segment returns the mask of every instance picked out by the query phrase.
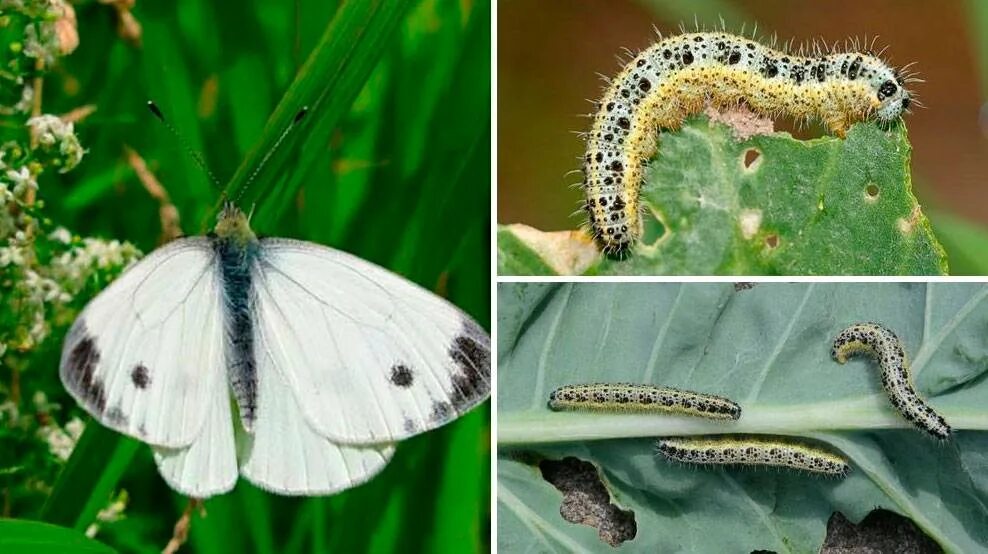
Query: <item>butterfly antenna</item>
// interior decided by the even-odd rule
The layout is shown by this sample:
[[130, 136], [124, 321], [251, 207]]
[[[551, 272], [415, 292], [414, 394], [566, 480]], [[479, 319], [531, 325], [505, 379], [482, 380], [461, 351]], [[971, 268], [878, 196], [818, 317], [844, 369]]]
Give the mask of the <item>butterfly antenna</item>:
[[169, 131], [178, 141], [184, 150], [194, 161], [199, 168], [207, 175], [211, 182], [219, 188], [222, 187], [215, 175], [210, 169], [200, 152], [194, 149], [176, 127], [167, 120], [158, 106], [152, 100], [148, 100], [147, 105], [149, 110]]
[[280, 147], [287, 136], [300, 124], [307, 114], [309, 110], [308, 106], [303, 106], [296, 114], [291, 122], [281, 133], [273, 145], [265, 154], [258, 164], [245, 181], [235, 201], [239, 201], [240, 197], [247, 189], [249, 184], [252, 183], [266, 165], [272, 156]]

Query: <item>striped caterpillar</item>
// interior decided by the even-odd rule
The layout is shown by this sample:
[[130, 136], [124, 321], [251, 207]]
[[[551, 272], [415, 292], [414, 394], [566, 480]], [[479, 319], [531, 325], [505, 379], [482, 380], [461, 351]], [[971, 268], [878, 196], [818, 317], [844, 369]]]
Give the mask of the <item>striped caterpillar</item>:
[[847, 460], [840, 456], [814, 446], [767, 437], [734, 435], [727, 436], [673, 437], [657, 439], [657, 450], [668, 459], [690, 464], [711, 465], [771, 466], [781, 467], [843, 478], [851, 470]]
[[575, 410], [625, 412], [656, 412], [708, 418], [738, 420], [741, 414], [740, 406], [727, 398], [677, 389], [647, 385], [619, 383], [621, 384], [589, 384], [569, 385], [558, 388], [550, 394], [548, 405], [553, 410]]
[[702, 110], [707, 103], [718, 109], [743, 104], [758, 114], [771, 117], [785, 114], [798, 121], [820, 121], [841, 138], [852, 123], [871, 118], [886, 122], [900, 117], [910, 106], [911, 93], [904, 87], [915, 78], [901, 73], [870, 53], [853, 51], [825, 53], [815, 46], [807, 57], [780, 51], [746, 38], [723, 32], [696, 32], [662, 39], [633, 58], [610, 83], [598, 104], [587, 139], [583, 168], [585, 199], [584, 209], [589, 216], [589, 227], [597, 246], [607, 255], [622, 256], [641, 239], [643, 228], [640, 193], [646, 162], [656, 154], [658, 130], [678, 128], [685, 118]]
[[893, 331], [877, 323], [861, 323], [850, 326], [839, 333], [833, 343], [832, 356], [838, 363], [844, 364], [848, 358], [857, 354], [868, 354], [880, 365], [882, 376], [882, 384], [893, 406], [909, 421], [919, 428], [940, 440], [947, 440], [951, 433], [951, 428], [942, 417], [919, 396], [913, 385], [907, 358], [899, 339]]

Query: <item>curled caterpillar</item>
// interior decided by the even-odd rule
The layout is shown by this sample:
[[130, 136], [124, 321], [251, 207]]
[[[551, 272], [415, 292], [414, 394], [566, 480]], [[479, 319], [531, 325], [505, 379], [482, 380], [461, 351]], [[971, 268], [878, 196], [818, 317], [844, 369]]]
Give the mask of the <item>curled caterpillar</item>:
[[781, 467], [844, 478], [850, 470], [850, 465], [843, 457], [815, 446], [767, 437], [738, 435], [734, 436], [719, 436], [681, 437], [660, 438], [657, 442], [657, 449], [668, 459], [690, 464], [711, 465], [770, 466]]
[[619, 384], [591, 384], [569, 385], [558, 388], [550, 394], [548, 405], [553, 410], [575, 410], [620, 412], [624, 411], [637, 412], [658, 412], [717, 419], [738, 420], [741, 415], [740, 405], [724, 397], [671, 388], [646, 385], [621, 383]]
[[851, 51], [823, 53], [814, 48], [813, 55], [806, 57], [772, 49], [753, 40], [723, 32], [698, 32], [665, 38], [638, 54], [613, 78], [600, 101], [588, 136], [583, 166], [586, 210], [594, 240], [605, 254], [621, 256], [640, 239], [643, 229], [639, 196], [646, 162], [656, 153], [658, 130], [678, 128], [687, 116], [701, 111], [706, 103], [718, 108], [745, 104], [756, 113], [767, 116], [787, 115], [799, 121], [820, 121], [841, 137], [852, 123], [871, 118], [887, 122], [897, 118], [910, 106], [911, 96], [905, 85], [912, 79], [889, 66], [875, 55]]
[[868, 354], [880, 365], [882, 376], [882, 384], [893, 406], [909, 421], [919, 428], [940, 440], [946, 440], [951, 435], [951, 428], [942, 417], [919, 396], [913, 385], [907, 358], [898, 338], [893, 331], [877, 323], [861, 323], [850, 326], [839, 333], [833, 342], [832, 357], [839, 363], [844, 364], [849, 357], [858, 354]]

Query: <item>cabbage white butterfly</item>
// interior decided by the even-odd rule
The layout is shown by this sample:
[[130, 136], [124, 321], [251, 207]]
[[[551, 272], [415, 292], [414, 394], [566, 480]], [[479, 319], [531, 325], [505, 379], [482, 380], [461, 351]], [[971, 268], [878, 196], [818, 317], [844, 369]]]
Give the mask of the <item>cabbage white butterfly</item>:
[[381, 471], [393, 454], [394, 442], [446, 424], [485, 400], [490, 394], [490, 338], [481, 327], [452, 304], [404, 279], [360, 258], [313, 243], [279, 238], [256, 238], [244, 213], [229, 203], [222, 211], [213, 235], [178, 239], [158, 249], [123, 274], [84, 308], [65, 338], [60, 365], [61, 380], [76, 401], [103, 425], [152, 445], [159, 472], [172, 489], [200, 499], [232, 490], [239, 474], [260, 487], [279, 494], [330, 494], [362, 483]]

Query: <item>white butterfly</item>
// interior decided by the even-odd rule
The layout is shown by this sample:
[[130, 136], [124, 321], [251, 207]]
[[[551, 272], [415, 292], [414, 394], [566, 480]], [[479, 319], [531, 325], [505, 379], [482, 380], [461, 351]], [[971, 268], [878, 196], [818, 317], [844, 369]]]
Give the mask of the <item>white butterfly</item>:
[[480, 327], [452, 304], [398, 276], [357, 257], [316, 244], [288, 239], [256, 239], [243, 212], [229, 204], [221, 215], [213, 236], [178, 239], [156, 250], [118, 278], [86, 306], [66, 336], [60, 364], [61, 380], [76, 400], [102, 424], [152, 445], [160, 474], [176, 491], [200, 499], [232, 490], [239, 473], [257, 486], [281, 494], [329, 494], [363, 483], [384, 468], [394, 451], [394, 442], [445, 424], [489, 397], [490, 338]]

